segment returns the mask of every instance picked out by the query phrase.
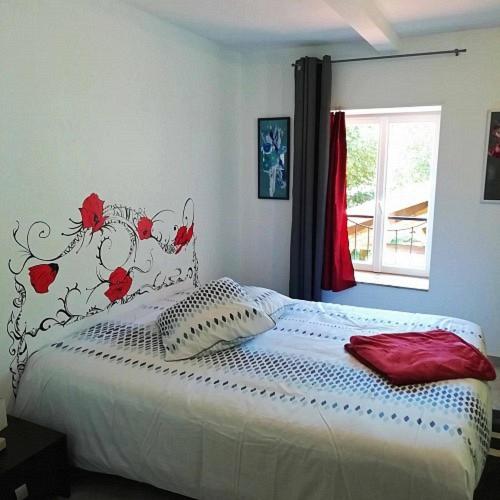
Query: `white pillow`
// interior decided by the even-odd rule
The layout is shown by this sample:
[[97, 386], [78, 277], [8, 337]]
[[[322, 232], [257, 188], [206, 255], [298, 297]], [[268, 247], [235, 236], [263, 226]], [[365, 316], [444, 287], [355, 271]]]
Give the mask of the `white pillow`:
[[286, 306], [294, 302], [291, 298], [270, 289], [253, 286], [244, 286], [245, 289], [249, 296], [256, 305], [260, 309], [270, 316], [278, 312]]
[[187, 297], [167, 309], [158, 316], [157, 322], [162, 338], [163, 344], [166, 350], [165, 359], [169, 361], [186, 359], [215, 352], [235, 346], [263, 332], [273, 328], [276, 323], [253, 302], [243, 288], [228, 277], [212, 281], [198, 289]]

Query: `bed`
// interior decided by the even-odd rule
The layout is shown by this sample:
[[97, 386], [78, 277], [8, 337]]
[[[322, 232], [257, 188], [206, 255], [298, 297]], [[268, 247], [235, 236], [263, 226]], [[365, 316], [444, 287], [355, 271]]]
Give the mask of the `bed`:
[[267, 289], [245, 287], [256, 302], [273, 308], [275, 327], [237, 347], [191, 360], [166, 362], [156, 322], [157, 314], [184, 295], [142, 304], [132, 310], [47, 343], [29, 357], [11, 413], [17, 416], [67, 433], [71, 460], [76, 466], [93, 471], [115, 474], [198, 499], [351, 500], [471, 500], [486, 460], [491, 432], [491, 404], [488, 383], [467, 379], [397, 387], [390, 384], [346, 353], [343, 347], [351, 335], [407, 331], [423, 331], [438, 328], [454, 332], [484, 352], [483, 336], [478, 325], [454, 318], [291, 300]]

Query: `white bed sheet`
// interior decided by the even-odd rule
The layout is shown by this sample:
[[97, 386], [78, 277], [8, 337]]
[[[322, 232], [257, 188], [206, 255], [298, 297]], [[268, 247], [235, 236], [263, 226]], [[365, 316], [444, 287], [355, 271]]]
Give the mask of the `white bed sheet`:
[[144, 306], [119, 322], [104, 323], [45, 346], [31, 357], [22, 379], [13, 414], [67, 433], [71, 459], [76, 466], [95, 471], [116, 474], [199, 499], [354, 500], [471, 500], [486, 458], [491, 428], [490, 391], [486, 383], [470, 379], [400, 387], [391, 386], [344, 351], [343, 346], [351, 335], [448, 328], [484, 351], [481, 329], [476, 325], [459, 319], [296, 301], [274, 313], [276, 327], [241, 346], [195, 360], [165, 363], [160, 338], [154, 322], [159, 308]]

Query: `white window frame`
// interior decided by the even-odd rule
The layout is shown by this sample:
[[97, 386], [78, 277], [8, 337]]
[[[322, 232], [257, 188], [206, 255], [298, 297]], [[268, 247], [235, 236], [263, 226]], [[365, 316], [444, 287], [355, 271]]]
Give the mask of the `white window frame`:
[[[440, 132], [441, 106], [425, 106], [427, 107], [392, 108], [361, 110], [352, 110], [346, 111], [346, 124], [379, 123], [379, 147], [377, 159], [375, 209], [373, 224], [373, 244], [372, 263], [367, 263], [353, 261], [354, 269], [362, 271], [370, 271], [376, 273], [396, 274], [400, 275], [422, 277], [428, 278], [430, 270], [434, 214], [436, 178]], [[412, 122], [423, 121], [435, 123], [436, 127], [434, 146], [430, 164], [430, 190], [428, 204], [426, 254], [426, 263], [424, 269], [395, 266], [388, 266], [383, 264], [383, 254], [386, 217], [384, 218], [386, 197], [387, 158], [389, 138], [388, 132], [390, 123]]]

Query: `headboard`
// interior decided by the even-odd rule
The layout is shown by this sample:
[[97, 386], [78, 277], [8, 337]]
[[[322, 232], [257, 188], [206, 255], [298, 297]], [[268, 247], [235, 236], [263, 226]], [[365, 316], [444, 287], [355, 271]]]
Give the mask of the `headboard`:
[[53, 236], [50, 224], [40, 219], [23, 228], [18, 220], [12, 234], [19, 252], [7, 264], [12, 275], [15, 294], [13, 309], [7, 322], [7, 332], [11, 340], [10, 345], [12, 386], [15, 396], [30, 353], [36, 345], [35, 339], [55, 327], [65, 327], [120, 305], [128, 303], [144, 294], [185, 285], [198, 286], [198, 262], [195, 245], [194, 202], [188, 197], [180, 211], [175, 212], [168, 207], [151, 215], [143, 209], [101, 200], [97, 193], [92, 193], [83, 200], [78, 217], [71, 218], [63, 232]]

